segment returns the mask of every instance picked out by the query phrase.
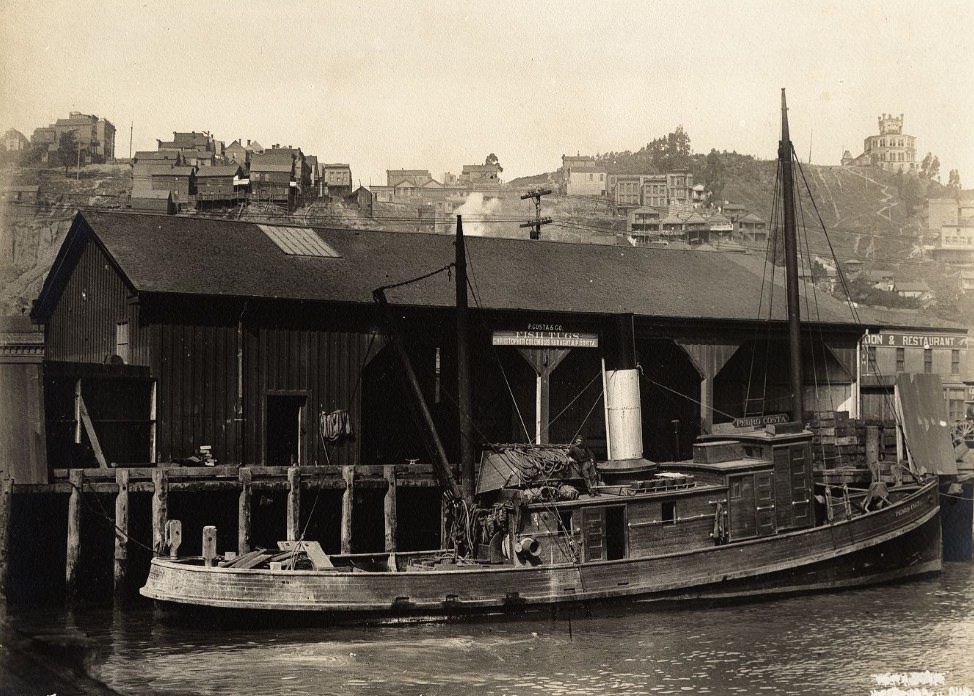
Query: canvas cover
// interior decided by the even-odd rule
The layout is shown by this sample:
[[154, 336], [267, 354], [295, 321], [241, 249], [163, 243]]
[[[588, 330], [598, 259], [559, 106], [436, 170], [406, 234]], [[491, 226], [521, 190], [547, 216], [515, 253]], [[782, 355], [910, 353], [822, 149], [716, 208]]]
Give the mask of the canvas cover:
[[957, 469], [943, 388], [939, 375], [931, 373], [897, 373], [895, 386], [902, 419], [902, 425], [907, 448], [915, 465], [937, 475], [957, 475]]

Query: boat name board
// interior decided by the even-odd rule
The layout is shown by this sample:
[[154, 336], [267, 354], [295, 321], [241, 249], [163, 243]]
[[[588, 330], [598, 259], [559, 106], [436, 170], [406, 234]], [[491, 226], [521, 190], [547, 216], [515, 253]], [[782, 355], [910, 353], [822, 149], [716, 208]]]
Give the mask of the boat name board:
[[968, 347], [970, 339], [966, 336], [904, 333], [881, 333], [877, 334], [865, 334], [862, 339], [862, 345], [866, 346], [889, 347], [910, 347], [960, 349]]
[[919, 501], [915, 501], [908, 506], [900, 510], [896, 511], [895, 515], [897, 518], [909, 513], [917, 508], [921, 505], [922, 501], [917, 500]]
[[566, 331], [562, 331], [559, 326], [559, 330], [528, 330], [522, 331], [496, 330], [492, 332], [492, 345], [501, 346], [563, 347], [572, 348], [597, 348], [599, 344], [598, 339], [598, 334]]
[[773, 424], [784, 423], [788, 422], [788, 417], [784, 414], [773, 414], [764, 416], [740, 418], [734, 419], [733, 426], [737, 428], [758, 427]]

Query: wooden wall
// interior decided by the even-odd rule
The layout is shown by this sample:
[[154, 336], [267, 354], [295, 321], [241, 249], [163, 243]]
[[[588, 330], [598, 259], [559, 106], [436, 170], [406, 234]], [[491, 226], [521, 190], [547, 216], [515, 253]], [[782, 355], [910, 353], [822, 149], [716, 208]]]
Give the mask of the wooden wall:
[[77, 265], [67, 282], [46, 326], [46, 360], [73, 362], [106, 363], [116, 351], [116, 324], [128, 320], [130, 329], [130, 343], [137, 342], [138, 313], [134, 295], [99, 247], [89, 241], [81, 251]]

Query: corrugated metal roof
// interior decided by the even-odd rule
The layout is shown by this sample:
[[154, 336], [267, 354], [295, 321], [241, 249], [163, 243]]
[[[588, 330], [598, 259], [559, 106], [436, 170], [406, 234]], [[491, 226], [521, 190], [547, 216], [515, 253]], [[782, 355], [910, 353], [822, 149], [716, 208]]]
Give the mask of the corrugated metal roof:
[[[372, 304], [372, 290], [422, 276], [455, 260], [453, 235], [314, 228], [309, 231], [341, 255], [338, 259], [282, 254], [278, 245], [255, 223], [186, 217], [87, 211], [77, 217], [62, 252], [90, 229], [131, 286], [138, 292], [268, 298]], [[730, 260], [741, 255], [648, 248], [578, 244], [470, 236], [467, 240], [468, 263], [478, 306], [488, 309], [606, 314], [629, 313], [641, 316], [704, 320], [757, 320], [762, 288], [762, 275]], [[413, 306], [454, 307], [456, 290], [445, 273], [388, 291], [390, 302]], [[817, 296], [817, 313], [822, 322], [852, 324], [849, 311], [833, 297]], [[51, 307], [62, 281], [50, 273], [37, 306]], [[782, 301], [774, 302], [774, 319], [787, 319]], [[786, 295], [776, 283], [776, 299]], [[931, 320], [927, 316], [916, 315], [920, 324]], [[762, 314], [767, 318], [767, 295]]]

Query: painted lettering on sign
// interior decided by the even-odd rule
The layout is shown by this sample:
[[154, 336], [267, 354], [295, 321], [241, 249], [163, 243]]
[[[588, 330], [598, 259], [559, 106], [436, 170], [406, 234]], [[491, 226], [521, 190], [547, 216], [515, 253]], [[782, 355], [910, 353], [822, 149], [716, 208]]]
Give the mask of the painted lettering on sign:
[[[530, 329], [525, 331], [511, 331], [497, 330], [492, 333], [492, 344], [496, 346], [556, 347], [579, 348], [598, 348], [598, 334], [555, 330], [544, 330]], [[535, 324], [530, 326], [543, 326]]]
[[861, 341], [864, 346], [888, 347], [907, 347], [957, 349], [968, 348], [970, 340], [967, 336], [951, 335], [892, 333], [881, 333], [877, 334], [866, 334]]
[[733, 419], [733, 426], [738, 428], [755, 427], [760, 427], [766, 425], [782, 423], [788, 422], [788, 417], [784, 414], [775, 414], [764, 416]]

